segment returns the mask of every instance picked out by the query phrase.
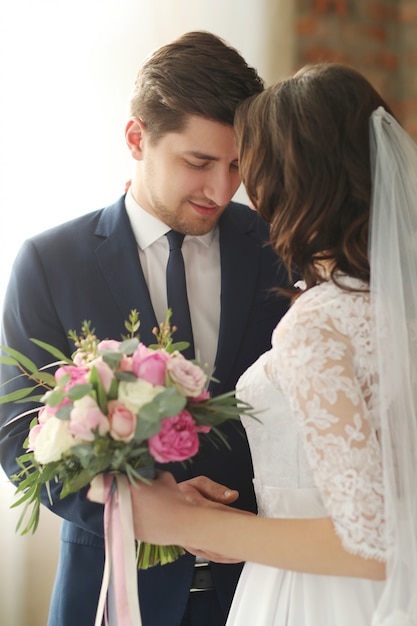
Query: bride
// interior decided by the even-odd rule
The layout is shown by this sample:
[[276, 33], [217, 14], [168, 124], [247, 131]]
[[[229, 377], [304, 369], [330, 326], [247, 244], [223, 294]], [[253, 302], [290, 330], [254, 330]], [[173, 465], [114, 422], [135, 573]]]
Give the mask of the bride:
[[259, 420], [244, 419], [253, 458], [259, 516], [251, 516], [188, 503], [169, 474], [163, 474], [150, 486], [132, 490], [136, 537], [154, 543], [183, 545], [196, 554], [214, 553], [246, 562], [227, 622], [228, 626], [409, 626], [417, 624], [416, 497], [417, 437], [415, 361], [417, 337], [417, 148], [393, 117], [389, 107], [362, 75], [338, 63], [310, 66], [242, 104], [236, 120], [242, 179], [255, 209], [270, 223], [271, 245], [290, 270], [295, 268], [303, 274], [304, 286], [295, 293], [291, 309], [274, 330], [271, 348], [240, 379], [236, 393], [259, 410]]

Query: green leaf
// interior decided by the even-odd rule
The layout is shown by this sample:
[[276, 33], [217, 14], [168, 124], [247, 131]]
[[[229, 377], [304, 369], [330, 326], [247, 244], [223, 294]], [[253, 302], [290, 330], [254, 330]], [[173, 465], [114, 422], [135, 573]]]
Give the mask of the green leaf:
[[[23, 403], [34, 402], [38, 403], [42, 402], [42, 399], [44, 396], [43, 392], [42, 394], [37, 394], [28, 396], [25, 398], [18, 400], [15, 401], [16, 404]], [[1, 404], [1, 400], [0, 398], [0, 402]]]
[[56, 411], [55, 416], [58, 419], [66, 421], [70, 419], [70, 415], [73, 408], [73, 403], [71, 402], [72, 403], [67, 403], [63, 405]]
[[189, 347], [189, 342], [186, 342], [182, 341], [180, 342], [176, 342], [171, 344], [170, 347], [170, 352], [177, 351], [181, 352]]
[[137, 377], [131, 372], [125, 371], [127, 372], [121, 371], [117, 371], [119, 372], [115, 372], [115, 378], [120, 381], [133, 382], [137, 381]]
[[19, 389], [4, 395], [0, 396], [0, 404], [4, 404], [10, 402], [15, 402], [27, 397], [31, 392], [37, 388], [37, 386], [33, 386], [27, 388]]
[[[179, 394], [177, 390], [174, 387], [165, 389], [154, 398], [153, 399], [150, 404], [156, 405], [160, 417], [162, 418], [171, 417], [176, 415], [185, 408], [187, 401], [185, 397]], [[144, 405], [140, 411], [140, 417], [142, 414], [142, 410], [149, 405]]]
[[18, 366], [18, 362], [15, 358], [8, 356], [0, 356], [0, 364]]
[[0, 346], [0, 349], [15, 358], [17, 362], [23, 366], [27, 370], [32, 373], [37, 372], [38, 368], [31, 360], [21, 353], [14, 349], [7, 346]]
[[49, 386], [52, 390], [56, 384], [56, 381], [54, 376], [47, 372], [39, 371], [34, 374], [35, 378], [45, 385]]
[[119, 349], [124, 355], [128, 355], [129, 356], [133, 354], [137, 348], [139, 344], [139, 340], [136, 338], [130, 338], [125, 340], [120, 344]]
[[65, 497], [70, 494], [78, 491], [89, 484], [93, 477], [92, 473], [88, 470], [83, 470], [79, 472], [74, 476], [70, 479], [66, 480], [63, 485], [60, 495], [60, 499], [66, 498]]
[[99, 353], [103, 360], [110, 368], [114, 370], [118, 367], [121, 360], [122, 360], [123, 356], [120, 352], [115, 351], [106, 349], [107, 350], [100, 350]]
[[63, 352], [51, 345], [42, 341], [32, 338], [30, 340], [37, 345], [54, 356], [60, 361], [62, 361], [67, 364], [73, 364], [72, 360], [66, 356]]
[[103, 386], [99, 375], [97, 369], [93, 366], [91, 370], [90, 376], [89, 378], [91, 383], [93, 387], [96, 392], [96, 400], [99, 407], [103, 414], [107, 415], [107, 396]]
[[108, 392], [108, 400], [113, 400], [117, 399], [118, 395], [119, 381], [115, 378], [113, 378], [111, 382], [110, 388]]
[[89, 394], [93, 388], [93, 384], [87, 383], [85, 384], [81, 384], [72, 386], [67, 392], [67, 396], [73, 401], [78, 400], [85, 396]]
[[57, 388], [56, 388], [44, 395], [46, 404], [52, 407], [53, 407], [57, 406], [63, 402], [65, 398], [65, 394], [61, 389]]
[[152, 403], [148, 403], [141, 408], [134, 435], [135, 440], [144, 440], [158, 433], [161, 428], [161, 418], [159, 414], [158, 407]]

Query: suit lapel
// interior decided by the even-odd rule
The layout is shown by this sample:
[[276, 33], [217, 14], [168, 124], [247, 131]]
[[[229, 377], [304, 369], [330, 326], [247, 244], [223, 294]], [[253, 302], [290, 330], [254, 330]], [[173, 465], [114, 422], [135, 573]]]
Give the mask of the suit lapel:
[[123, 197], [114, 205], [104, 210], [95, 233], [101, 240], [97, 246], [95, 251], [98, 263], [105, 277], [112, 295], [119, 307], [125, 320], [132, 309], [138, 310], [140, 318], [140, 339], [147, 345], [156, 341], [151, 329], [158, 325], [139, 259], [136, 240], [132, 231], [125, 207]]
[[[256, 280], [260, 258], [260, 250], [258, 242], [252, 238], [254, 224], [254, 220], [248, 224], [244, 217], [244, 213], [241, 217], [227, 210], [221, 220], [220, 225], [221, 283], [221, 311], [219, 337], [216, 360], [216, 369], [214, 375], [220, 382], [227, 380], [232, 369], [237, 353], [244, 338], [245, 331], [253, 300], [253, 295], [256, 289]], [[246, 221], [246, 229], [242, 223]]]
[[[256, 218], [247, 220], [247, 214], [232, 206], [225, 211], [220, 221], [221, 289], [221, 312], [215, 376], [220, 381], [227, 380], [244, 336], [256, 286], [260, 256], [259, 242], [252, 236]], [[136, 240], [133, 234], [122, 197], [116, 204], [104, 210], [96, 229], [95, 234], [99, 239], [95, 252], [99, 266], [105, 277], [111, 293], [125, 320], [132, 309], [137, 309], [140, 315], [140, 339], [146, 344], [154, 343], [155, 338], [151, 331], [157, 325], [157, 321], [139, 259]]]

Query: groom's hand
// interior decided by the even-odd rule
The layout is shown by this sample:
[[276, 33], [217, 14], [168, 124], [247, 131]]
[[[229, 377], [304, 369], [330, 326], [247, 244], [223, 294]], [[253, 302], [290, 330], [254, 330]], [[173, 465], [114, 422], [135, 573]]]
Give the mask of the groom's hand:
[[236, 490], [232, 490], [221, 484], [215, 482], [205, 476], [199, 476], [177, 484], [179, 489], [190, 503], [219, 508], [224, 508], [224, 506], [236, 501], [240, 493]]
[[[207, 477], [203, 476], [199, 476], [177, 484], [184, 497], [191, 503], [213, 508], [226, 509], [230, 512], [235, 511], [241, 513], [254, 514], [229, 507], [228, 505], [236, 501], [240, 493], [236, 490], [232, 490], [221, 484], [213, 481]], [[202, 557], [208, 560], [220, 563], [230, 564], [240, 562], [236, 560], [225, 558], [218, 554], [207, 552], [184, 546], [185, 549], [196, 556]]]

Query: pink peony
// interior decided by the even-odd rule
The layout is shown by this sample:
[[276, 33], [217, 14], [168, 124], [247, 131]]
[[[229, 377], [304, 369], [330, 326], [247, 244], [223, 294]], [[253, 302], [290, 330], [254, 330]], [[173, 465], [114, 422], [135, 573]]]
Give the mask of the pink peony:
[[62, 389], [66, 392], [72, 387], [76, 385], [85, 384], [87, 380], [89, 373], [89, 368], [81, 366], [65, 365], [56, 370], [55, 374], [55, 378], [58, 382], [63, 376], [65, 376], [69, 374], [71, 378]]
[[197, 426], [192, 416], [187, 410], [183, 410], [176, 416], [163, 419], [161, 431], [157, 434], [149, 438], [148, 443], [149, 452], [155, 460], [162, 463], [178, 461], [182, 461], [190, 458], [198, 452], [199, 446], [198, 432], [209, 432], [210, 428], [205, 426]]
[[207, 381], [207, 376], [201, 368], [193, 363], [184, 358], [181, 354], [179, 354], [167, 362], [167, 370], [170, 378], [180, 394], [186, 397], [198, 397], [203, 391]]
[[39, 435], [44, 425], [43, 423], [38, 423], [30, 429], [29, 433], [28, 446], [27, 451], [30, 452], [35, 450], [36, 446], [36, 442]]
[[91, 396], [87, 395], [76, 401], [70, 415], [70, 430], [73, 435], [82, 440], [91, 441], [94, 439], [94, 432], [97, 428], [101, 436], [105, 434], [109, 431], [109, 422], [106, 416], [102, 413], [97, 404]]
[[98, 343], [97, 348], [99, 350], [109, 350], [118, 351], [119, 347], [121, 343], [120, 341], [112, 340], [103, 340]]
[[48, 419], [54, 416], [55, 410], [51, 410], [50, 407], [44, 406], [39, 409], [37, 419], [39, 423], [32, 427], [29, 432], [28, 447], [28, 452], [35, 450], [36, 446], [36, 442], [41, 431]]
[[133, 438], [135, 431], [137, 419], [135, 415], [119, 401], [115, 400], [108, 403], [108, 417], [110, 425], [110, 435], [114, 440], [128, 442]]
[[164, 351], [159, 350], [155, 351], [151, 350], [146, 354], [142, 351], [137, 350], [132, 357], [132, 366], [135, 376], [148, 382], [155, 386], [163, 386], [165, 382], [167, 363], [172, 357]]
[[[97, 347], [99, 351], [109, 350], [117, 352], [119, 351], [119, 347], [122, 343], [120, 341], [112, 340], [104, 340], [99, 343]], [[132, 358], [127, 356], [128, 355], [123, 355], [120, 361], [118, 369], [121, 371], [132, 371]]]

